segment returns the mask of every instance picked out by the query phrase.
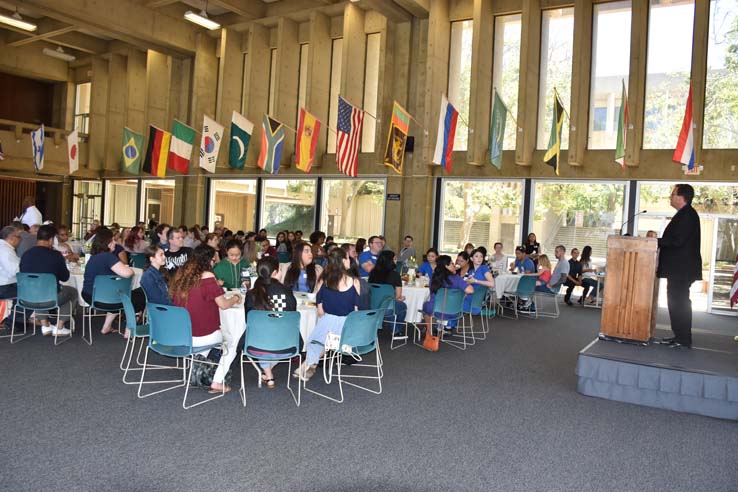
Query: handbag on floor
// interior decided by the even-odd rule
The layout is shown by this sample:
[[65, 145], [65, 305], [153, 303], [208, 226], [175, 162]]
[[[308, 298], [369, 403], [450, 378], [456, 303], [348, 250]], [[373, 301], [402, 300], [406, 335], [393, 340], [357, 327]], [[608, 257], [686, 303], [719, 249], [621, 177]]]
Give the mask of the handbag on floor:
[[[199, 386], [210, 387], [213, 382], [214, 375], [217, 369], [217, 362], [219, 361], [221, 355], [221, 351], [217, 349], [212, 349], [209, 353], [207, 357], [198, 354], [194, 356], [195, 361], [192, 369], [191, 376], [189, 383], [192, 386]], [[232, 370], [229, 369], [224, 379], [223, 385], [230, 386], [232, 379]], [[198, 361], [207, 361], [212, 363], [198, 363]], [[214, 361], [216, 364], [212, 364]]]

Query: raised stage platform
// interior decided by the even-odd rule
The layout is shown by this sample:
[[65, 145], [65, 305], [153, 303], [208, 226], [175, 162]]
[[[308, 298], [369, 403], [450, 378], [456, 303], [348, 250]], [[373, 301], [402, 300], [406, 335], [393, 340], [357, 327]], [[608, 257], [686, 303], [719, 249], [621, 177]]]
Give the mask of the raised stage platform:
[[580, 351], [576, 369], [578, 379], [577, 390], [584, 395], [647, 406], [726, 419], [738, 420], [738, 343], [728, 336], [704, 334], [694, 334], [695, 344], [691, 350], [671, 348], [657, 344], [642, 346], [599, 340], [595, 340]]

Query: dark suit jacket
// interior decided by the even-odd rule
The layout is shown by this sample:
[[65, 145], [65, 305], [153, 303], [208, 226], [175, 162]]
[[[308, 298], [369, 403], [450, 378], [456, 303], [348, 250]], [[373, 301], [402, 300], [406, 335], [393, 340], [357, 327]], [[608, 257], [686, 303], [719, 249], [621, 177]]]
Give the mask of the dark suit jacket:
[[657, 276], [661, 278], [682, 277], [689, 281], [702, 280], [702, 263], [700, 251], [701, 238], [699, 216], [692, 206], [688, 204], [678, 210], [664, 231], [662, 238], [657, 241], [660, 249]]

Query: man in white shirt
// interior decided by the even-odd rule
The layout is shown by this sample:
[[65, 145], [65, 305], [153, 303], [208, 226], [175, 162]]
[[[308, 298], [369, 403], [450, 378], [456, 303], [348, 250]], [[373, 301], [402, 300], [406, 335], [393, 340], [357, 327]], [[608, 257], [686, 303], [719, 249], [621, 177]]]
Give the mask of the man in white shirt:
[[16, 248], [21, 241], [20, 230], [16, 227], [11, 225], [2, 228], [0, 231], [0, 299], [16, 298], [17, 292], [17, 284], [16, 275], [19, 271], [20, 258], [16, 255]]
[[35, 206], [35, 202], [34, 198], [30, 196], [26, 196], [23, 200], [23, 211], [20, 215], [18, 219], [20, 221], [24, 224], [30, 227], [36, 224], [41, 225], [43, 221], [42, 215], [38, 208]]

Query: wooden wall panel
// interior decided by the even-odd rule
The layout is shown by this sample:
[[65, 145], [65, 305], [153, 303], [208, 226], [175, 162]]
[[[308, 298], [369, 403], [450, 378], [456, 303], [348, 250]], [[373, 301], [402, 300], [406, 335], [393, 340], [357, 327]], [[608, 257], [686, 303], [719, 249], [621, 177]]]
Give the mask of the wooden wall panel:
[[[18, 216], [22, 211], [22, 204], [24, 196], [36, 196], [36, 182], [28, 180], [8, 179], [0, 179], [0, 227], [10, 224], [14, 217]], [[44, 214], [43, 210], [40, 211]]]

